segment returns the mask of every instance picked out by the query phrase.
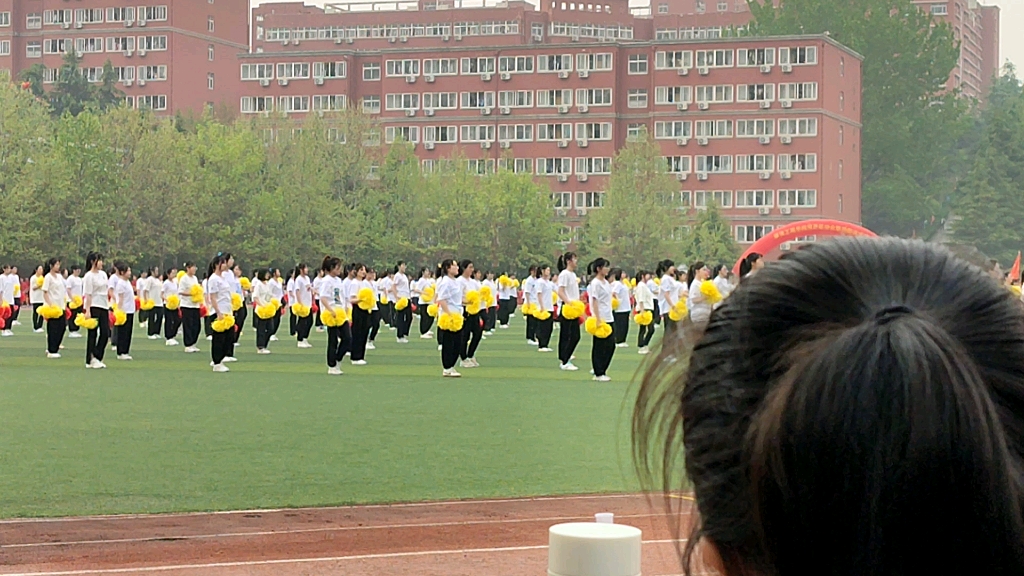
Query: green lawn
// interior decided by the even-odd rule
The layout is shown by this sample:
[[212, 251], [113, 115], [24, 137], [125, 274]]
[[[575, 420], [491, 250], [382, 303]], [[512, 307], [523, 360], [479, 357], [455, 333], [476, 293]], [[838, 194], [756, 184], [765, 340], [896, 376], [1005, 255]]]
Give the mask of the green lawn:
[[580, 372], [559, 372], [556, 357], [525, 345], [522, 317], [516, 317], [511, 328], [483, 341], [477, 357], [483, 368], [463, 370], [462, 380], [442, 379], [437, 343], [414, 338], [408, 345], [396, 345], [392, 332], [383, 329], [365, 367], [343, 366], [345, 376], [326, 376], [323, 334], [312, 334], [313, 350], [297, 350], [284, 325], [270, 356], [255, 356], [251, 329], [246, 331], [230, 374], [213, 374], [209, 367], [209, 343], [201, 339], [202, 354], [187, 355], [136, 333], [130, 362], [120, 362], [108, 351], [106, 371], [84, 369], [84, 339], [66, 340], [61, 360], [45, 360], [44, 337], [23, 326], [0, 344], [0, 517], [169, 512], [622, 491], [637, 488], [629, 457], [628, 419], [635, 390], [631, 381], [640, 361], [632, 334], [630, 349], [618, 350], [610, 372], [613, 383], [595, 384], [589, 375], [590, 336], [585, 335], [577, 353]]

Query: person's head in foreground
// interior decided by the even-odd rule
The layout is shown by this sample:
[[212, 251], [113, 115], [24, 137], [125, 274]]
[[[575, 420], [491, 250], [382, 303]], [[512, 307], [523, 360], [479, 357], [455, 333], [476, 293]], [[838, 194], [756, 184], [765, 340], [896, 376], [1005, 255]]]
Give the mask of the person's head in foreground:
[[668, 343], [645, 376], [633, 420], [638, 469], [647, 480], [662, 474], [666, 491], [683, 487], [674, 475], [684, 458], [686, 476], [694, 492], [693, 526], [683, 558], [689, 575], [703, 571], [697, 556], [727, 576], [849, 575], [858, 576], [1024, 574], [1024, 312], [1007, 289], [983, 271], [930, 244], [894, 239], [837, 239], [798, 250], [744, 282], [714, 311], [702, 335], [692, 335], [689, 355], [686, 335]]

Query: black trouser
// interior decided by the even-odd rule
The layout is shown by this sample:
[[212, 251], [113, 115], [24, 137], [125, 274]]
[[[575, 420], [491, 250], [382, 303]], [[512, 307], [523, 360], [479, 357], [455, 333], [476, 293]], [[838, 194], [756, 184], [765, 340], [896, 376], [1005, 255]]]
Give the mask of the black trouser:
[[181, 322], [182, 320], [183, 343], [185, 347], [194, 347], [198, 340], [200, 333], [200, 310], [196, 308], [182, 307], [180, 310], [182, 314]]
[[222, 332], [214, 331], [211, 349], [211, 357], [215, 365], [222, 364], [224, 358], [233, 356], [234, 340], [234, 327]]
[[321, 318], [319, 313], [317, 312], [318, 313], [314, 313], [314, 326], [318, 328], [323, 327], [322, 319]]
[[629, 332], [630, 312], [613, 312], [614, 321], [613, 325], [614, 339], [616, 344], [625, 343]]
[[663, 338], [669, 335], [674, 333], [676, 328], [677, 328], [678, 322], [672, 320], [667, 313], [663, 318], [664, 324], [664, 334]]
[[149, 316], [147, 328], [147, 332], [149, 336], [159, 336], [163, 322], [163, 319], [165, 315], [165, 309], [162, 307], [153, 307], [149, 312]]
[[509, 322], [510, 308], [511, 299], [503, 299], [499, 300], [499, 304], [497, 312], [497, 317], [498, 321], [502, 326], [506, 326]]
[[559, 322], [560, 328], [558, 353], [560, 361], [562, 365], [568, 364], [580, 340], [580, 327], [578, 319], [571, 319], [560, 318]]
[[90, 307], [90, 314], [91, 318], [96, 319], [98, 324], [97, 328], [88, 330], [87, 336], [86, 357], [86, 363], [89, 364], [94, 358], [102, 362], [104, 355], [106, 346], [110, 338], [109, 312], [106, 308]]
[[549, 348], [551, 336], [553, 331], [554, 320], [553, 314], [545, 320], [540, 320], [534, 319], [536, 324], [536, 335], [539, 348]]
[[463, 339], [464, 331], [455, 332], [439, 329], [438, 334], [442, 348], [441, 353], [442, 365], [445, 370], [453, 369], [457, 361], [463, 348]]
[[536, 341], [536, 319], [532, 316], [526, 316], [526, 339], [529, 341]]
[[175, 338], [181, 324], [180, 309], [171, 310], [164, 308], [164, 330], [165, 340], [170, 340]]
[[430, 316], [428, 312], [428, 308], [430, 304], [419, 304], [420, 320], [420, 330], [421, 336], [427, 334], [431, 329], [433, 325], [433, 317]]
[[137, 314], [138, 320], [140, 325], [148, 321], [150, 314], [150, 310], [145, 310], [139, 309]]
[[615, 352], [615, 343], [612, 337], [602, 338], [594, 337], [591, 358], [595, 376], [605, 376]]
[[207, 315], [203, 319], [204, 335], [209, 337], [213, 335], [214, 332], [212, 327], [212, 323], [215, 318], [215, 314], [208, 311]]
[[33, 316], [33, 329], [38, 330], [42, 328], [44, 319], [38, 314], [38, 310], [43, 304], [32, 304]]
[[52, 354], [57, 354], [61, 343], [63, 339], [66, 328], [66, 317], [63, 315], [46, 321], [47, 341], [47, 351]]
[[[298, 332], [298, 318], [293, 312], [289, 310], [289, 336], [296, 336]], [[301, 338], [298, 339], [301, 340]]]
[[370, 330], [368, 338], [369, 342], [374, 342], [378, 334], [381, 322], [381, 311], [379, 309], [372, 310], [370, 314]]
[[312, 327], [313, 319], [311, 314], [304, 317], [298, 317], [293, 314], [291, 316], [294, 320], [294, 334], [296, 335], [297, 341], [301, 342], [307, 340]]
[[656, 325], [660, 324], [661, 317], [659, 304], [656, 298], [653, 303], [652, 316], [653, 317], [652, 324]]
[[339, 327], [327, 327], [327, 364], [329, 368], [333, 368], [337, 367], [338, 363], [344, 356], [345, 350], [349, 343], [347, 339], [347, 331], [343, 329], [344, 325]]
[[643, 348], [647, 347], [655, 332], [655, 325], [652, 318], [652, 323], [645, 326], [639, 326], [638, 337], [638, 347]]
[[265, 349], [268, 347], [273, 320], [272, 318], [264, 320], [254, 314], [256, 335], [256, 345], [257, 349]]
[[271, 318], [272, 322], [271, 327], [271, 336], [276, 335], [279, 329], [281, 320], [281, 313], [280, 311]]
[[364, 360], [370, 328], [370, 312], [362, 309], [357, 306], [352, 309], [352, 334], [351, 357], [352, 361]]
[[394, 327], [394, 318], [393, 312], [392, 305], [390, 302], [386, 304], [380, 303], [379, 306], [381, 313], [383, 321], [390, 327]]
[[82, 312], [82, 307], [75, 309], [71, 309], [71, 318], [67, 322], [67, 328], [69, 332], [78, 332], [80, 328], [75, 323], [75, 321]]
[[237, 345], [243, 328], [248, 315], [247, 307], [243, 303], [243, 306], [233, 312], [235, 320], [235, 325], [233, 328], [233, 344]]
[[117, 344], [116, 345], [117, 355], [129, 355], [132, 339], [134, 319], [134, 313], [127, 313], [125, 323], [119, 326], [115, 327]]
[[18, 320], [20, 312], [21, 302], [21, 297], [15, 297], [14, 302], [12, 306], [12, 314], [10, 319], [13, 323], [13, 321]]
[[496, 320], [497, 306], [487, 308], [484, 318], [484, 331], [490, 331], [494, 329], [496, 324]]
[[395, 310], [395, 318], [397, 331], [396, 336], [398, 338], [407, 338], [409, 334], [412, 321], [412, 312], [411, 305], [407, 305], [402, 311]]
[[463, 348], [460, 353], [461, 360], [474, 358], [478, 347], [482, 337], [482, 329], [480, 315], [479, 313], [471, 315], [466, 312], [464, 314], [463, 339]]

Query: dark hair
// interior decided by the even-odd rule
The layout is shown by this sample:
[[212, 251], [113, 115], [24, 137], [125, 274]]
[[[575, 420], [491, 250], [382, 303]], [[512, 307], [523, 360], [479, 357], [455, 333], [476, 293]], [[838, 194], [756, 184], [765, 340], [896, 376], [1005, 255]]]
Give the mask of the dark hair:
[[261, 282], [265, 282], [269, 281], [271, 272], [267, 267], [262, 269], [258, 269], [254, 272], [254, 276]]
[[[692, 353], [681, 337], [668, 344], [644, 375], [633, 417], [634, 458], [646, 487], [659, 475], [666, 490], [678, 487], [673, 472], [682, 460], [699, 512], [684, 553], [686, 570], [702, 538], [716, 546], [727, 574], [795, 575], [802, 574], [900, 575], [933, 573], [1024, 574], [1024, 488], [1021, 475], [1024, 446], [1024, 310], [1003, 286], [938, 245], [898, 239], [845, 238], [808, 246], [742, 283], [713, 314], [702, 335], [691, 335]], [[937, 553], [942, 541], [956, 542]]]
[[760, 253], [753, 252], [746, 257], [740, 262], [739, 273], [740, 279], [748, 275], [753, 270], [753, 264], [763, 257]]
[[556, 264], [559, 272], [564, 271], [567, 267], [567, 263], [577, 257], [574, 252], [567, 252], [559, 256]]
[[92, 251], [87, 254], [86, 261], [86, 267], [88, 270], [92, 270], [96, 262], [103, 260], [103, 254], [96, 252]]
[[219, 254], [213, 258], [208, 265], [207, 278], [213, 275], [214, 272], [217, 267], [228, 260], [227, 255]]
[[69, 270], [72, 274], [76, 271], [81, 271], [81, 266], [77, 264], [72, 264]]
[[187, 269], [196, 266], [195, 262], [189, 261], [185, 261], [183, 264], [183, 271], [184, 269], [187, 273]]
[[676, 265], [671, 259], [666, 259], [661, 261], [657, 265], [655, 275], [660, 277], [666, 274], [669, 269]]
[[634, 277], [635, 282], [639, 285], [639, 284], [643, 282], [643, 278], [646, 273], [647, 275], [647, 272], [643, 270], [639, 270]]
[[321, 270], [327, 273], [341, 265], [341, 259], [327, 255], [323, 260], [321, 266]]
[[293, 272], [295, 279], [302, 275], [302, 271], [305, 269], [308, 269], [308, 264], [300, 262], [295, 267]]
[[689, 267], [687, 271], [686, 282], [688, 286], [692, 284], [696, 278], [696, 275], [698, 271], [705, 267], [705, 263], [702, 261], [696, 261], [693, 265]]
[[153, 266], [148, 269], [149, 274], [153, 276], [159, 276], [158, 269], [160, 268], [156, 266]]
[[469, 266], [473, 264], [471, 260], [467, 259], [464, 259], [459, 262], [459, 270], [458, 274], [461, 275], [465, 273]]
[[113, 266], [115, 271], [119, 274], [126, 272], [129, 268], [129, 265], [123, 261], [119, 260], [114, 262]]
[[363, 264], [358, 262], [351, 264], [350, 272], [356, 273], [357, 274], [360, 269], [364, 269], [367, 267]]
[[438, 271], [438, 279], [447, 276], [447, 272], [450, 267], [457, 262], [453, 259], [446, 259], [441, 262]]
[[621, 281], [621, 277], [624, 271], [620, 268], [612, 268], [609, 273], [609, 277], [610, 277], [617, 281]]
[[595, 275], [598, 269], [609, 266], [610, 262], [606, 258], [599, 257], [590, 263], [587, 268], [587, 274], [591, 276]]
[[48, 274], [54, 265], [60, 263], [60, 258], [52, 257], [45, 262], [44, 269], [44, 273]]
[[396, 264], [393, 270], [393, 273], [398, 273], [399, 271], [399, 267], [406, 263], [400, 259]]

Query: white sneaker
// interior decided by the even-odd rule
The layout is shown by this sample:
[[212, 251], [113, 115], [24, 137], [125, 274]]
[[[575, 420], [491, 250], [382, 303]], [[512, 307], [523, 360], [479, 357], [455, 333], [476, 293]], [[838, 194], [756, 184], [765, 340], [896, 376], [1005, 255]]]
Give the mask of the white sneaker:
[[268, 349], [258, 349], [256, 354], [263, 355], [271, 354], [271, 351]]
[[503, 329], [507, 329], [510, 327], [506, 324], [504, 325], [502, 325], [498, 328]]
[[89, 366], [90, 367], [94, 369], [105, 369], [107, 366], [103, 362], [98, 360], [94, 358], [91, 362]]
[[218, 364], [213, 366], [212, 371], [213, 369], [213, 372], [221, 373], [225, 373], [230, 371], [228, 367], [227, 367], [222, 364]]
[[345, 355], [345, 357], [349, 357], [351, 356], [351, 352], [346, 352]]
[[476, 367], [480, 367], [479, 363], [474, 359], [476, 358], [471, 358], [470, 361], [471, 362], [473, 367], [476, 368]]
[[642, 355], [646, 355], [649, 354], [649, 348], [647, 347], [643, 347], [638, 350], [638, 354]]
[[174, 339], [173, 338], [165, 342], [165, 346], [177, 346], [178, 342]]
[[442, 351], [443, 350], [443, 346], [442, 345], [438, 345], [438, 351]]
[[325, 331], [323, 327], [316, 327], [316, 332], [321, 333]]
[[545, 353], [549, 353], [554, 351], [550, 348], [545, 348], [547, 347], [543, 348], [540, 348], [539, 347], [538, 352]]
[[615, 345], [618, 348], [628, 348], [628, 343], [619, 343]]
[[44, 331], [44, 330], [40, 328], [41, 329], [36, 329], [32, 331], [35, 333], [43, 333]]
[[485, 335], [487, 334], [485, 333], [481, 335], [481, 340], [486, 340], [489, 338]]
[[509, 317], [510, 319], [514, 319], [516, 316], [513, 312]]
[[592, 379], [593, 381], [602, 382], [610, 382], [611, 380], [610, 376], [605, 375], [603, 376], [596, 376]]
[[533, 346], [537, 346], [540, 344], [535, 340], [527, 340], [527, 344]]
[[275, 335], [271, 335], [269, 339], [269, 341], [274, 342], [279, 341], [278, 337]]
[[196, 353], [201, 351], [198, 348], [194, 346], [189, 346], [191, 347], [186, 347], [183, 352], [190, 353]]
[[0, 334], [1, 335], [4, 337], [8, 337], [13, 336], [13, 332], [10, 330], [3, 330]]
[[297, 343], [297, 347], [302, 349], [306, 349], [313, 348], [313, 346], [307, 341], [301, 341]]
[[396, 327], [392, 326], [389, 326], [389, 330], [392, 331], [396, 331]]
[[123, 361], [131, 361], [134, 359], [129, 355], [127, 354], [117, 355], [117, 359]]
[[433, 338], [433, 337], [432, 333], [428, 332], [423, 334], [420, 337], [420, 339], [429, 339]]
[[12, 328], [14, 326], [20, 326], [22, 325], [20, 321], [16, 320], [13, 320], [11, 324]]
[[47, 359], [58, 359], [62, 356], [58, 353], [47, 353]]
[[453, 378], [460, 378], [461, 374], [452, 368], [450, 371], [449, 369], [447, 376]]
[[147, 328], [148, 326], [148, 322], [141, 322], [139, 325], [140, 328]]
[[208, 341], [212, 341], [212, 334], [211, 336], [207, 336], [206, 339]]
[[562, 365], [561, 364], [560, 369], [564, 371], [577, 371], [580, 369], [574, 365], [570, 362]]
[[364, 360], [354, 360], [350, 363], [355, 366], [362, 366], [367, 364], [368, 363]]
[[62, 343], [60, 346], [59, 344], [59, 349], [61, 350], [65, 349], [65, 347]]
[[374, 343], [372, 342], [368, 342], [366, 348], [368, 350], [375, 350], [376, 348]]
[[328, 368], [328, 372], [327, 370], [328, 375], [342, 375], [343, 373], [341, 369], [337, 367], [333, 367], [335, 368]]
[[149, 335], [148, 338], [150, 340], [155, 340], [160, 338], [160, 336], [155, 334], [153, 335]]
[[224, 362], [236, 362], [238, 361], [237, 358], [233, 357], [226, 357], [221, 361]]
[[402, 344], [408, 343], [409, 342], [408, 339], [403, 337], [404, 338], [399, 338], [397, 339], [397, 343]]
[[82, 338], [82, 336], [80, 332], [70, 332], [68, 336], [70, 338], [75, 339]]

